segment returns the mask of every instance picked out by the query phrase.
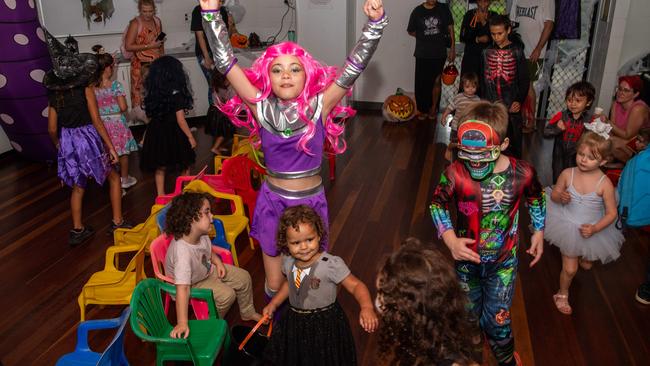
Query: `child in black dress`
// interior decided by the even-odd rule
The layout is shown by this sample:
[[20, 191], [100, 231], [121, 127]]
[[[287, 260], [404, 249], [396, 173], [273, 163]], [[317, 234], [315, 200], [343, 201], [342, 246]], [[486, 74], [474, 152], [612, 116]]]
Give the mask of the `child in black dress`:
[[144, 101], [146, 114], [152, 120], [148, 125], [141, 154], [141, 169], [145, 171], [155, 171], [155, 180], [157, 195], [164, 195], [165, 171], [176, 171], [183, 175], [187, 175], [190, 167], [195, 161], [196, 156], [194, 150], [196, 143], [185, 118], [185, 110], [192, 108], [193, 100], [188, 84], [188, 78], [180, 61], [170, 56], [164, 56], [157, 59], [151, 64], [148, 75], [145, 81], [145, 97]]
[[273, 330], [266, 357], [276, 365], [321, 365], [325, 366], [346, 365], [356, 365], [356, 354], [354, 342], [346, 315], [336, 300], [337, 289], [340, 284], [355, 297], [361, 308], [359, 319], [360, 325], [368, 332], [374, 332], [378, 325], [378, 320], [366, 285], [353, 275], [341, 258], [323, 251], [322, 241], [325, 231], [321, 219], [313, 209], [305, 204], [287, 208], [280, 219], [278, 231], [278, 250], [284, 254], [282, 266], [282, 271], [287, 278], [278, 292], [264, 309], [263, 314], [272, 317], [279, 305], [289, 298], [290, 307]]
[[217, 155], [228, 150], [222, 144], [232, 138], [235, 129], [229, 118], [217, 107], [222, 103], [229, 100], [236, 95], [236, 93], [224, 75], [215, 70], [212, 74], [211, 84], [212, 88], [214, 104], [210, 105], [206, 119], [205, 132], [214, 137], [214, 142], [211, 148], [211, 152]]

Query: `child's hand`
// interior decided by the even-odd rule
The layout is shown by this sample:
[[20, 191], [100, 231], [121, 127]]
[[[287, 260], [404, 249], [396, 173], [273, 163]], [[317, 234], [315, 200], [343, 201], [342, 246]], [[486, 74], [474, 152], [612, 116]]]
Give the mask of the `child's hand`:
[[557, 128], [561, 130], [561, 131], [565, 131], [566, 130], [566, 126], [564, 122], [560, 120], [560, 121], [557, 122]]
[[224, 262], [218, 261], [215, 265], [218, 277], [221, 278], [223, 278], [226, 274], [226, 269], [223, 263]]
[[382, 0], [366, 0], [366, 1], [363, 7], [364, 12], [371, 20], [375, 21], [379, 19], [384, 15], [384, 11], [383, 7]]
[[442, 115], [440, 121], [441, 126], [446, 127], [447, 125], [447, 116], [449, 113], [445, 110]]
[[569, 192], [567, 191], [562, 191], [564, 192], [560, 193], [560, 199], [561, 203], [565, 205], [571, 202], [571, 196]]
[[591, 237], [593, 234], [597, 232], [596, 227], [592, 224], [584, 224], [580, 226], [579, 230], [581, 234], [582, 237], [587, 238]]
[[200, 3], [202, 10], [214, 10], [219, 9], [221, 5], [221, 1], [219, 0], [200, 0]]
[[526, 252], [534, 257], [529, 266], [532, 267], [541, 259], [543, 252], [543, 231], [535, 231], [531, 238], [531, 246]]
[[179, 323], [174, 327], [170, 333], [171, 338], [184, 338], [186, 339], [189, 335], [190, 330], [187, 324], [181, 324]]
[[448, 244], [446, 243], [450, 250], [453, 258], [458, 261], [469, 261], [480, 264], [481, 260], [479, 255], [474, 251], [468, 248], [467, 246], [475, 243], [475, 240], [470, 238], [457, 238], [452, 238]]
[[360, 324], [365, 331], [369, 333], [373, 332], [377, 329], [379, 321], [373, 309], [371, 308], [362, 308], [360, 312], [360, 316], [359, 318]]
[[519, 102], [513, 102], [510, 107], [509, 110], [509, 112], [514, 113], [516, 113], [520, 111], [521, 106]]
[[119, 158], [114, 148], [110, 148], [109, 153], [109, 157], [111, 165], [112, 164], [116, 164], [119, 162]]
[[274, 313], [277, 309], [277, 306], [272, 302], [265, 306], [262, 311], [262, 315], [267, 316], [268, 316], [269, 319], [272, 319]]
[[188, 140], [190, 144], [192, 149], [195, 149], [197, 145], [195, 138], [194, 139], [193, 135], [189, 135], [191, 136], [188, 136]]

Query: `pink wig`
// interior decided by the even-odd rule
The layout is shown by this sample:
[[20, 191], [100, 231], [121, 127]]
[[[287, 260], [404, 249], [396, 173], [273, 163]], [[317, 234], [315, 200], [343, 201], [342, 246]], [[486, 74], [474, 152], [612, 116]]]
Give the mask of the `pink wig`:
[[[297, 44], [292, 42], [284, 42], [268, 48], [260, 57], [256, 59], [251, 68], [243, 70], [250, 81], [260, 92], [261, 96], [248, 102], [254, 103], [267, 99], [272, 92], [269, 74], [272, 61], [281, 55], [291, 55], [298, 58], [305, 72], [305, 86], [297, 98], [300, 118], [307, 123], [306, 133], [301, 137], [298, 144], [306, 153], [311, 154], [307, 147], [307, 142], [315, 135], [315, 123], [307, 117], [315, 112], [309, 107], [309, 101], [327, 88], [335, 79], [337, 72], [335, 67], [322, 65], [305, 50]], [[329, 145], [328, 149], [335, 153], [342, 153], [346, 147], [345, 141], [339, 136], [344, 132], [343, 121], [348, 118], [354, 116], [356, 112], [351, 107], [343, 107], [339, 102], [332, 110], [324, 122], [327, 138]], [[239, 96], [235, 96], [219, 107], [231, 120], [235, 125], [249, 128], [252, 137], [259, 133], [259, 126], [254, 119], [252, 112]], [[334, 123], [333, 116], [340, 118], [341, 123]], [[243, 118], [241, 112], [246, 112]]]

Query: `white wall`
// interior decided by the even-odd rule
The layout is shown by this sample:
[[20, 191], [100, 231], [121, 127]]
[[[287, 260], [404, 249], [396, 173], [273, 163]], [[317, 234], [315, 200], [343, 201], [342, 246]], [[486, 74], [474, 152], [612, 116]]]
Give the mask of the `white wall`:
[[322, 5], [313, 4], [308, 0], [296, 0], [297, 26], [297, 41], [303, 47], [316, 59], [328, 65], [339, 66], [343, 64], [347, 55], [347, 30], [348, 18], [346, 2], [338, 0], [330, 0], [330, 2]]
[[[279, 29], [280, 21], [287, 7], [282, 0], [240, 0], [240, 4], [245, 7], [246, 13], [242, 21], [237, 26], [240, 33], [248, 35], [252, 32], [257, 33], [263, 41], [275, 34]], [[186, 42], [194, 37], [190, 32], [191, 12], [198, 2], [194, 0], [165, 0], [161, 3], [157, 3], [157, 14], [161, 19], [167, 37], [166, 48], [168, 49], [180, 47], [182, 43]], [[80, 50], [88, 52], [93, 45], [102, 44], [108, 52], [118, 50], [121, 43], [121, 34], [77, 37]], [[291, 20], [288, 14], [285, 20], [285, 26], [282, 35], [284, 35]], [[186, 13], [188, 21], [184, 21]]]
[[[413, 91], [415, 62], [413, 55], [415, 44], [415, 39], [407, 34], [406, 30], [411, 10], [423, 2], [419, 0], [401, 0], [399, 1], [384, 1], [385, 9], [389, 18], [389, 25], [385, 30], [378, 49], [375, 54], [370, 65], [364, 72], [355, 85], [354, 99], [358, 101], [375, 102], [383, 102], [387, 96], [394, 93], [398, 86], [407, 91]], [[364, 0], [355, 0], [357, 5], [355, 19], [357, 25], [352, 43], [360, 36], [362, 25], [366, 23], [367, 18], [363, 12], [362, 7]]]
[[650, 3], [646, 0], [616, 0], [615, 8], [613, 13], [612, 24], [608, 49], [605, 57], [607, 57], [602, 83], [600, 87], [600, 94], [597, 106], [598, 105], [608, 108], [611, 104], [615, 87], [617, 82], [618, 72], [621, 66], [632, 59], [650, 52], [650, 42], [648, 39], [648, 24], [650, 24]]

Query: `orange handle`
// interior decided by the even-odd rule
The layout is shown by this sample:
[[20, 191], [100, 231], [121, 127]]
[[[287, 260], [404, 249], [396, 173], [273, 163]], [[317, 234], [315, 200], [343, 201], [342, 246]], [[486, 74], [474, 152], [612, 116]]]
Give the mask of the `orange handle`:
[[[269, 319], [268, 315], [264, 315], [258, 322], [251, 330], [247, 335], [239, 346], [237, 350], [242, 351], [245, 345], [259, 328], [265, 321], [269, 320]], [[270, 320], [269, 327], [269, 329], [267, 333], [267, 337], [269, 337], [271, 333], [272, 329], [272, 320]]]

